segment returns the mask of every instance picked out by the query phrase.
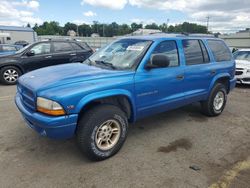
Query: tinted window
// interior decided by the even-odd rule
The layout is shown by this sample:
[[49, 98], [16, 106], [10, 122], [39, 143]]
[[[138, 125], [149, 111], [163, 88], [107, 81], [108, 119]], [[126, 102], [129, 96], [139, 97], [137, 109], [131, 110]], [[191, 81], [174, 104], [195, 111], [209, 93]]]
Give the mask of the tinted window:
[[176, 42], [174, 41], [165, 41], [163, 42], [162, 42], [157, 46], [156, 47], [152, 53], [153, 54], [159, 54], [168, 56], [168, 57], [170, 61], [169, 67], [174, 67], [179, 65], [178, 51], [177, 49]]
[[16, 51], [16, 48], [13, 46], [2, 46], [2, 50], [5, 51]]
[[215, 59], [215, 61], [219, 62], [224, 61], [230, 61], [232, 57], [232, 55], [230, 51], [226, 46], [223, 41], [215, 40], [208, 40], [208, 44], [210, 48], [212, 51], [213, 55]]
[[85, 50], [89, 51], [93, 50], [91, 48], [87, 43], [83, 42], [79, 42], [79, 46], [80, 44]]
[[70, 43], [62, 42], [54, 42], [54, 51], [57, 52], [63, 52], [72, 51], [73, 50], [71, 44]]
[[203, 60], [205, 63], [210, 62], [210, 61], [207, 50], [205, 46], [202, 41], [198, 41], [200, 42], [200, 44], [202, 51], [203, 56]]
[[239, 51], [234, 54], [234, 58], [237, 60], [241, 60], [250, 61], [250, 51]]
[[47, 54], [51, 52], [51, 44], [49, 43], [40, 43], [31, 48], [31, 52], [32, 51], [36, 54], [34, 55]]
[[79, 45], [75, 43], [71, 43], [74, 49], [78, 51], [83, 50]]
[[203, 53], [200, 46], [199, 40], [183, 40], [182, 42], [184, 50], [185, 57], [186, 61], [186, 64], [189, 65], [201, 64], [205, 62], [203, 57]]

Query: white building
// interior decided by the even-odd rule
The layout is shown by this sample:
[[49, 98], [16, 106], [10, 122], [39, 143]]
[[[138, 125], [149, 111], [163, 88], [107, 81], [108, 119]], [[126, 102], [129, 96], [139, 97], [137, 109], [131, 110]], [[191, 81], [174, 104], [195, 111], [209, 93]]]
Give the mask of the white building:
[[11, 44], [15, 43], [17, 41], [25, 41], [29, 43], [32, 43], [36, 41], [36, 38], [37, 36], [33, 29], [28, 27], [24, 27], [8, 26], [0, 26], [0, 43]]
[[71, 37], [75, 37], [77, 33], [73, 30], [69, 30], [67, 33], [67, 35]]
[[161, 33], [161, 31], [156, 29], [139, 29], [135, 31], [130, 35], [134, 35], [132, 36], [137, 35], [147, 35], [157, 33]]
[[250, 29], [245, 29], [247, 30], [237, 32], [237, 33], [225, 35], [220, 35], [219, 38], [221, 38], [226, 42], [229, 47], [236, 48], [250, 48]]

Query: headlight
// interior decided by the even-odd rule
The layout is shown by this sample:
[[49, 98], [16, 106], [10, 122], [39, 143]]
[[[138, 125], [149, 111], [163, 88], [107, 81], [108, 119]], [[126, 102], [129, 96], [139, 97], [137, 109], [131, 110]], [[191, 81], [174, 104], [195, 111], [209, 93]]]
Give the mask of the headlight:
[[247, 69], [247, 73], [250, 73], [250, 69]]
[[37, 100], [37, 111], [41, 112], [45, 114], [56, 116], [63, 115], [65, 115], [65, 112], [62, 106], [56, 102], [51, 100], [40, 97], [38, 97]]

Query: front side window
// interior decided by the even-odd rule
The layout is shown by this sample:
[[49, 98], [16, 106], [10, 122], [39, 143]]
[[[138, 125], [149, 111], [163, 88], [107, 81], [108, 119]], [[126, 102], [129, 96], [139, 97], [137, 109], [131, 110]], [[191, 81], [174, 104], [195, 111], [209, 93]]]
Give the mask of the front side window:
[[186, 61], [186, 65], [193, 65], [206, 63], [205, 58], [203, 56], [203, 52], [201, 48], [199, 40], [189, 39], [188, 40], [184, 40], [182, 41], [185, 57]]
[[231, 61], [232, 57], [232, 55], [230, 51], [226, 46], [224, 42], [219, 40], [208, 40], [208, 45], [210, 48], [212, 52], [216, 62], [229, 61]]
[[95, 53], [88, 59], [85, 62], [92, 65], [97, 66], [105, 67], [115, 69], [133, 69], [137, 66], [141, 59], [144, 55], [146, 51], [149, 47], [152, 42], [152, 41], [148, 40], [138, 39], [123, 39], [116, 41], [99, 50]]
[[154, 55], [158, 55], [158, 54], [167, 56], [170, 61], [168, 68], [169, 67], [174, 67], [179, 66], [179, 62], [177, 46], [175, 41], [165, 41], [163, 42], [162, 42], [158, 45], [156, 47], [152, 53]]
[[66, 52], [74, 50], [73, 49], [70, 43], [62, 42], [54, 42], [54, 51], [57, 52]]
[[78, 51], [79, 51], [83, 50], [79, 45], [75, 43], [71, 43], [74, 49]]
[[32, 47], [30, 51], [33, 51], [35, 55], [47, 54], [51, 53], [51, 44], [49, 43], [40, 43], [38, 44], [33, 47]]
[[235, 60], [242, 60], [249, 61], [250, 63], [250, 51], [238, 51], [234, 53], [234, 56]]

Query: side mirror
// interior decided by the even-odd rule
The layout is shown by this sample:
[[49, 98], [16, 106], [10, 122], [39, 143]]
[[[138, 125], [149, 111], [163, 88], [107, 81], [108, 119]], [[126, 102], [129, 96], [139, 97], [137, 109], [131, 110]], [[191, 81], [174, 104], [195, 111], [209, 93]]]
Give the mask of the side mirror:
[[25, 54], [28, 56], [34, 56], [35, 54], [36, 53], [32, 50], [30, 51], [29, 51]]
[[149, 64], [147, 64], [146, 69], [159, 68], [164, 68], [169, 66], [170, 62], [170, 60], [168, 56], [160, 54], [154, 54], [156, 55], [151, 55], [151, 58]]

